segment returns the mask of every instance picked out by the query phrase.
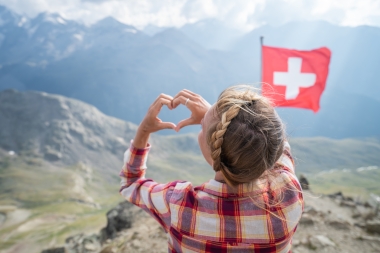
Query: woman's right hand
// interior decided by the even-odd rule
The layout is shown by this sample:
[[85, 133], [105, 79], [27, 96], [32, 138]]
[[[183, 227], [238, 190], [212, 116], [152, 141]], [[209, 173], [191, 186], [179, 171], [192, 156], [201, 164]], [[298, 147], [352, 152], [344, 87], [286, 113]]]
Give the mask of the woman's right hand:
[[205, 114], [211, 106], [203, 97], [199, 95], [188, 90], [185, 89], [181, 91], [173, 98], [172, 103], [172, 109], [176, 108], [179, 104], [182, 104], [186, 106], [191, 112], [191, 116], [188, 118], [181, 121], [176, 125], [175, 130], [177, 132], [182, 128], [189, 125], [200, 124], [200, 123], [203, 118]]

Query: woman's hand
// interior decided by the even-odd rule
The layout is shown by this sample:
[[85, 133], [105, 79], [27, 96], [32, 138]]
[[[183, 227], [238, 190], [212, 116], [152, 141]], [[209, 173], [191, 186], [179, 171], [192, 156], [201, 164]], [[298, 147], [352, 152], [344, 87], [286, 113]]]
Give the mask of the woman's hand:
[[133, 143], [134, 147], [139, 148], [145, 148], [148, 142], [149, 137], [151, 133], [164, 129], [174, 129], [175, 131], [176, 126], [174, 123], [168, 122], [161, 122], [163, 121], [157, 117], [163, 105], [166, 105], [170, 110], [173, 109], [172, 103], [173, 97], [165, 94], [160, 94], [157, 98], [149, 108], [147, 113], [142, 121], [139, 126]]
[[179, 122], [175, 128], [177, 132], [182, 128], [189, 125], [200, 124], [200, 123], [203, 118], [205, 114], [211, 106], [204, 98], [199, 95], [188, 90], [184, 89], [184, 90], [180, 91], [174, 98], [172, 102], [172, 109], [176, 108], [179, 104], [183, 104], [184, 105], [191, 111], [191, 115], [190, 117]]

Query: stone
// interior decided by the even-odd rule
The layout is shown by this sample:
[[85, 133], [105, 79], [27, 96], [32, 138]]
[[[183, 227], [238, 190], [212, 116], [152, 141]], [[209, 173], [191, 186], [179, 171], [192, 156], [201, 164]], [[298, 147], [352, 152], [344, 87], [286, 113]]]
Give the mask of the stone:
[[311, 225], [315, 224], [314, 223], [314, 222], [310, 215], [306, 214], [303, 214], [300, 220], [300, 224], [308, 226]]
[[63, 247], [58, 247], [60, 248], [55, 248], [44, 250], [40, 253], [65, 253], [67, 252], [65, 248]]
[[356, 203], [354, 201], [348, 200], [344, 200], [340, 202], [341, 207], [342, 206], [346, 206], [349, 207], [354, 208], [356, 207]]
[[307, 179], [302, 173], [299, 178], [299, 181], [303, 190], [308, 190], [310, 189], [308, 180]]
[[303, 212], [313, 216], [318, 214], [318, 212], [314, 207], [310, 206], [305, 206], [304, 210]]
[[301, 243], [301, 241], [295, 239], [293, 240], [292, 241], [292, 245], [295, 247], [299, 246]]
[[354, 208], [352, 217], [355, 218], [361, 218], [365, 220], [370, 220], [375, 217], [375, 213], [373, 209], [372, 208], [364, 207], [366, 206], [357, 205], [355, 209]]
[[132, 242], [132, 246], [136, 248], [140, 248], [141, 247], [141, 243], [138, 239], [134, 239]]
[[331, 194], [327, 195], [328, 197], [333, 198], [338, 198], [343, 199], [343, 195], [342, 192], [338, 191], [340, 192], [338, 192]]
[[91, 243], [88, 243], [84, 245], [84, 249], [88, 251], [95, 251], [98, 247], [95, 245]]
[[356, 238], [357, 239], [362, 240], [373, 241], [380, 242], [380, 238], [379, 237], [369, 236], [363, 235], [361, 235]]
[[380, 234], [380, 220], [376, 220], [372, 221], [367, 221], [365, 227], [366, 231], [370, 233], [376, 233]]
[[66, 246], [70, 253], [88, 253], [99, 252], [101, 248], [100, 240], [99, 236], [95, 234], [91, 235], [77, 234], [79, 235], [72, 236], [67, 238], [66, 241]]
[[346, 223], [348, 222], [337, 220], [331, 220], [333, 221], [329, 221], [328, 224], [336, 229], [343, 230], [349, 229], [350, 228], [350, 224]]
[[323, 235], [317, 235], [309, 238], [309, 242], [311, 247], [315, 249], [323, 247], [327, 247], [329, 246], [334, 247], [337, 245], [327, 237]]

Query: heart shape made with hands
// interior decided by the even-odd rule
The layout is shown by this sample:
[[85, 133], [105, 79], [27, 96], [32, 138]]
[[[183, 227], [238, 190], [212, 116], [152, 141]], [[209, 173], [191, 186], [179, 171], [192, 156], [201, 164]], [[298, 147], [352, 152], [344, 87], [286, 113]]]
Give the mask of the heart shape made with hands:
[[[211, 107], [209, 103], [199, 95], [188, 90], [182, 90], [174, 97], [165, 94], [161, 94], [154, 102], [149, 109], [147, 114], [142, 123], [146, 129], [151, 132], [158, 131], [164, 129], [172, 129], [178, 132], [182, 128], [191, 125], [199, 124], [207, 111]], [[190, 117], [182, 120], [177, 123], [177, 125], [171, 122], [163, 122], [158, 116], [163, 106], [166, 105], [170, 111], [171, 110], [175, 109], [181, 104], [185, 106], [189, 109], [191, 113]]]

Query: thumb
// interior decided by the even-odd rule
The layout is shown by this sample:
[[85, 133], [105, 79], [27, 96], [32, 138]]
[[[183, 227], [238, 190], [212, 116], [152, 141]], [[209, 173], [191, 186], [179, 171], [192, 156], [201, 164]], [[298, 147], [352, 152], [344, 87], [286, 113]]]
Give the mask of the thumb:
[[186, 126], [194, 124], [194, 122], [192, 118], [186, 118], [188, 119], [181, 120], [177, 125], [175, 129], [176, 132], [177, 130], [177, 132], [182, 128]]
[[174, 123], [170, 122], [161, 122], [159, 125], [160, 129], [171, 129], [176, 130], [176, 126], [177, 127]]

